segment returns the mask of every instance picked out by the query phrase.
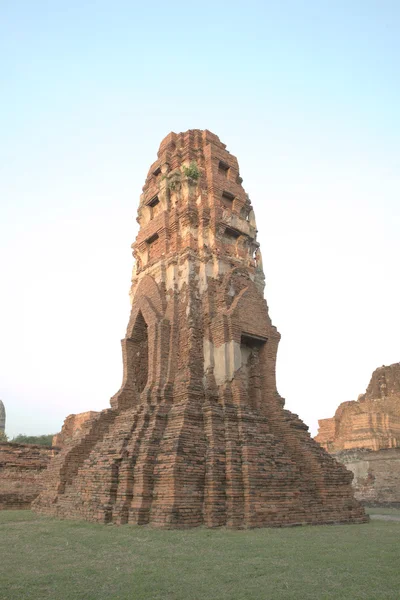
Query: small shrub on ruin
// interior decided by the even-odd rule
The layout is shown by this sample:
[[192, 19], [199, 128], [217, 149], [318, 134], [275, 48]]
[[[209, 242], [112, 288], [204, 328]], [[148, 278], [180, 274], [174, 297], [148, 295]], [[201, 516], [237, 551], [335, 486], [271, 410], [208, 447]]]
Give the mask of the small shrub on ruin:
[[189, 177], [192, 179], [197, 180], [200, 176], [200, 172], [198, 168], [197, 163], [193, 161], [188, 165], [190, 166], [183, 165], [182, 169], [185, 176]]

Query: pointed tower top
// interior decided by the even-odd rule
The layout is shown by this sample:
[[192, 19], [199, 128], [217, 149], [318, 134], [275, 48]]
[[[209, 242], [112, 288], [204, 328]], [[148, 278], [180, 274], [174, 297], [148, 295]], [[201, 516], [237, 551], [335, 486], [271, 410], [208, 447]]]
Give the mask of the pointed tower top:
[[216, 135], [207, 130], [194, 130], [177, 134], [172, 132], [162, 140], [158, 153], [158, 159], [150, 167], [141, 196], [137, 219], [141, 229], [132, 247], [136, 263], [133, 276], [133, 283], [144, 273], [153, 274], [162, 261], [165, 267], [169, 261], [185, 255], [204, 262], [213, 263], [213, 272], [216, 277], [235, 267], [245, 267], [262, 292], [264, 287], [261, 256], [256, 238], [257, 231], [254, 213], [248, 195], [243, 188], [237, 158], [227, 151], [225, 146]]

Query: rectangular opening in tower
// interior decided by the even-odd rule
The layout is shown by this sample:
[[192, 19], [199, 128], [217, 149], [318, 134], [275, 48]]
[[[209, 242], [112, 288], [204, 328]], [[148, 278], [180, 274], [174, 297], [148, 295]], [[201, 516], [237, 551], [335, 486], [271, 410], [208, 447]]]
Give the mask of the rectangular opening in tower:
[[157, 256], [157, 251], [159, 247], [159, 236], [157, 232], [150, 237], [146, 240], [146, 242], [148, 249], [148, 259], [149, 261]]
[[147, 202], [147, 206], [149, 207], [150, 213], [150, 219], [152, 219], [156, 216], [161, 212], [161, 205], [158, 196], [154, 196], [154, 197], [150, 199], [151, 200]]
[[240, 237], [241, 233], [241, 232], [235, 229], [230, 227], [226, 227], [225, 231], [225, 235], [229, 238], [233, 239], [237, 239]]
[[258, 336], [253, 334], [247, 333], [242, 333], [241, 338], [241, 344], [245, 344], [251, 347], [260, 347], [264, 345], [267, 341], [267, 337]]
[[147, 202], [147, 206], [154, 208], [158, 203], [159, 205], [159, 200], [158, 196], [154, 196], [156, 197], [151, 198], [149, 202]]
[[224, 190], [222, 193], [222, 198], [231, 202], [235, 199], [235, 195], [228, 191]]
[[248, 403], [251, 409], [258, 409], [261, 401], [261, 383], [260, 360], [260, 352], [267, 340], [266, 338], [244, 333], [241, 337], [240, 352], [241, 350], [241, 375], [242, 381], [247, 392]]
[[232, 209], [233, 205], [233, 202], [235, 198], [234, 194], [231, 193], [227, 191], [223, 191], [222, 194], [222, 204], [227, 208]]
[[221, 175], [227, 178], [228, 177], [229, 169], [229, 165], [226, 163], [222, 161], [219, 161], [218, 170], [220, 175]]

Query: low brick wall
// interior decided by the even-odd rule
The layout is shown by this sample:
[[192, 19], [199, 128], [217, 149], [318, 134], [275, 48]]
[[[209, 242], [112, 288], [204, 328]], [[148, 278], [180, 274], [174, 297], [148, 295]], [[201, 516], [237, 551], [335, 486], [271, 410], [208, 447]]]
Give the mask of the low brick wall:
[[10, 443], [0, 443], [0, 510], [9, 509], [29, 509], [32, 502], [42, 489], [41, 474], [47, 467], [51, 459], [59, 450], [56, 448], [37, 445]]
[[354, 475], [353, 486], [355, 490], [355, 497], [365, 505], [372, 506], [400, 507], [400, 448], [392, 448], [390, 449], [383, 449], [376, 451], [364, 449], [360, 449], [344, 450], [333, 454], [336, 460], [345, 465]]

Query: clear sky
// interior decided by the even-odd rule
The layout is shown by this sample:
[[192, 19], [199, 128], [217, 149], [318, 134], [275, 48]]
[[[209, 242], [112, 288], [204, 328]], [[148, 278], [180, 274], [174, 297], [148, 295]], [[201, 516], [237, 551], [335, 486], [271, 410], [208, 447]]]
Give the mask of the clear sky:
[[216, 133], [238, 159], [245, 186], [255, 209], [267, 282], [266, 295], [272, 320], [282, 335], [277, 364], [278, 388], [288, 408], [301, 416], [315, 435], [318, 418], [333, 416], [338, 404], [363, 392], [375, 367], [400, 361], [399, 277], [400, 185], [400, 3], [396, 0], [312, 0], [165, 2], [54, 0], [4, 0], [0, 1], [0, 396], [6, 406], [8, 435], [56, 433], [67, 414], [107, 408], [122, 379], [120, 339], [124, 337], [130, 309], [128, 295], [132, 262], [130, 246], [137, 232], [136, 211], [142, 186], [162, 138], [170, 132], [204, 127]]

